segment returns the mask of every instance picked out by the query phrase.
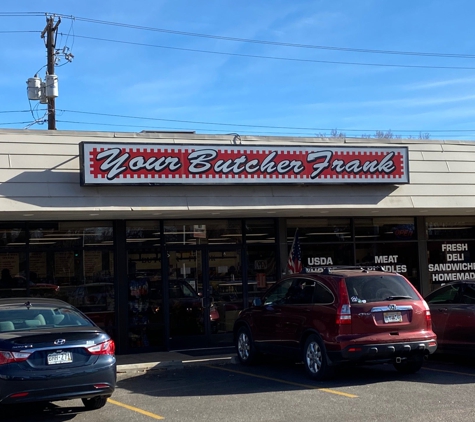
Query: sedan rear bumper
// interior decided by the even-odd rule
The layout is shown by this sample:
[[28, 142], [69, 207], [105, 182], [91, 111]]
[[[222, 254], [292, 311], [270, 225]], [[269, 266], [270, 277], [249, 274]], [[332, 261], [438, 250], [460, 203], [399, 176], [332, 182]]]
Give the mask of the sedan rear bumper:
[[89, 398], [99, 396], [111, 396], [115, 389], [116, 381], [116, 365], [114, 359], [114, 363], [105, 367], [91, 371], [84, 370], [68, 373], [64, 371], [58, 371], [56, 376], [49, 374], [43, 378], [39, 377], [36, 371], [34, 378], [21, 377], [20, 378], [13, 374], [9, 374], [4, 372], [0, 373], [0, 403], [5, 404], [10, 404], [40, 401], [54, 401], [67, 400], [81, 398]]

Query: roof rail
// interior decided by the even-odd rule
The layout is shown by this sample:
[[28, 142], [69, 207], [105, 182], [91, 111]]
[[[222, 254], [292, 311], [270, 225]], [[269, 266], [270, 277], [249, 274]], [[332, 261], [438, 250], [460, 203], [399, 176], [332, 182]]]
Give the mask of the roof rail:
[[331, 274], [332, 271], [337, 270], [359, 270], [368, 272], [369, 271], [381, 271], [386, 272], [386, 271], [383, 266], [379, 265], [355, 265], [357, 266], [349, 265], [339, 265], [335, 266], [328, 266], [323, 268], [321, 272], [321, 273], [326, 275]]

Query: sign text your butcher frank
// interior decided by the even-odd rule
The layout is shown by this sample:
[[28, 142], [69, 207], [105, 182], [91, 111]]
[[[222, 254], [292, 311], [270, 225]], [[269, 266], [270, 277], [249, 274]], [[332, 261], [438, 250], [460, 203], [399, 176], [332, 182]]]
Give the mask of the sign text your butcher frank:
[[387, 183], [398, 184], [409, 183], [408, 155], [406, 147], [302, 147], [260, 146], [174, 145], [151, 144], [82, 142], [80, 146], [81, 168], [81, 185], [138, 184], [262, 184]]

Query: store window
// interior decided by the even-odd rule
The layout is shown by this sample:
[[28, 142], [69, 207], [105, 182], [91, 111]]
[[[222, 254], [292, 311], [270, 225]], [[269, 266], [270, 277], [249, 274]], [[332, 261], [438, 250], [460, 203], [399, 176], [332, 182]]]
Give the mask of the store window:
[[160, 226], [159, 222], [154, 220], [148, 221], [128, 221], [126, 224], [126, 241], [128, 247], [138, 246], [142, 249], [144, 248], [151, 247], [156, 248], [160, 246]]
[[[22, 252], [0, 252], [0, 297], [24, 297], [29, 295], [30, 293], [29, 289], [30, 285], [25, 276], [26, 270], [26, 253]], [[33, 294], [35, 289], [31, 289]]]
[[276, 221], [273, 219], [247, 219], [245, 223], [246, 242], [248, 262], [247, 267], [248, 299], [248, 305], [251, 304], [254, 298], [259, 297], [271, 286], [275, 284], [277, 280], [277, 261], [276, 232]]
[[289, 254], [297, 231], [300, 244], [302, 265], [305, 272], [321, 271], [324, 267], [333, 266], [341, 266], [354, 265], [353, 248], [351, 230], [351, 223], [350, 219], [344, 218], [317, 218], [313, 219], [287, 219], [287, 241]]
[[252, 244], [247, 246], [247, 251], [248, 263], [247, 267], [248, 295], [249, 306], [254, 298], [258, 297], [277, 281], [276, 248], [274, 245], [262, 245]]
[[426, 227], [428, 239], [428, 268], [430, 276], [430, 290], [433, 290], [448, 282], [462, 280], [475, 279], [475, 217], [430, 217], [426, 219]]
[[381, 267], [385, 270], [400, 273], [410, 280], [413, 285], [420, 290], [420, 280], [418, 260], [417, 235], [414, 218], [410, 217], [375, 217], [373, 218], [354, 218], [356, 264], [367, 267]]
[[24, 226], [17, 223], [12, 224], [10, 223], [0, 224], [0, 249], [13, 249], [24, 248], [26, 245], [26, 231]]
[[348, 242], [352, 240], [351, 231], [351, 221], [347, 218], [323, 218], [305, 219], [287, 219], [287, 241], [292, 243], [296, 229], [298, 229], [299, 237], [302, 244], [329, 243], [335, 243]]
[[416, 242], [388, 242], [362, 243], [356, 242], [356, 264], [366, 267], [381, 267], [386, 271], [397, 272], [405, 276], [418, 289], [420, 289], [420, 280], [418, 268], [418, 251]]
[[355, 218], [354, 222], [355, 232], [355, 241], [404, 241], [415, 240], [417, 237], [415, 226], [414, 219], [410, 217], [376, 217], [372, 218]]
[[190, 246], [195, 245], [233, 245], [242, 243], [242, 226], [240, 220], [167, 220], [164, 226], [165, 243], [170, 246], [175, 245], [186, 245]]
[[50, 223], [44, 222], [38, 223], [29, 223], [30, 233], [29, 245], [37, 248], [48, 249], [57, 249], [68, 250], [80, 249], [84, 247], [111, 246], [113, 242], [113, 231], [111, 222], [54, 222]]
[[475, 239], [475, 217], [430, 217], [426, 218], [426, 226], [427, 236], [429, 240], [456, 239], [456, 240], [465, 239]]
[[54, 296], [74, 305], [85, 313], [102, 328], [114, 337], [115, 323], [115, 296], [113, 240], [112, 222], [97, 222], [82, 222], [30, 223], [29, 256], [29, 281], [31, 294], [46, 296]]

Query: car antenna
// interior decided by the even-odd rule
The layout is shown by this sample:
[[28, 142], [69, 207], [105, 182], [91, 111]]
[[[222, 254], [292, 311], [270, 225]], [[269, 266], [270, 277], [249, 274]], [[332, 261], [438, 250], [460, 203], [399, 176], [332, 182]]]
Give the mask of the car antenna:
[[30, 301], [28, 301], [23, 304], [29, 309], [32, 305]]

